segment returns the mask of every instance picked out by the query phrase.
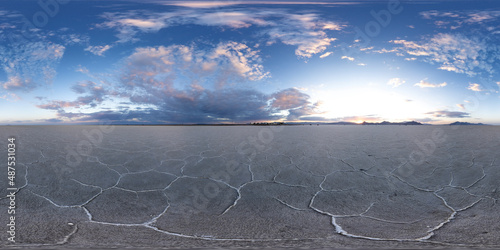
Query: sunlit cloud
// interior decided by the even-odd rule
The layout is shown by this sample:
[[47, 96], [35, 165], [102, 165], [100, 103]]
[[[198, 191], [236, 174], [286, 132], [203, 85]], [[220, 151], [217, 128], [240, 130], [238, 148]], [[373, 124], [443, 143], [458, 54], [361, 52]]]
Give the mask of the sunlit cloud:
[[346, 25], [331, 21], [325, 21], [316, 14], [292, 14], [282, 11], [262, 11], [254, 12], [223, 10], [216, 11], [189, 9], [172, 12], [160, 13], [140, 13], [136, 12], [120, 13], [107, 13], [102, 16], [108, 20], [96, 26], [100, 28], [110, 28], [118, 30], [118, 42], [122, 43], [127, 42], [134, 42], [138, 41], [137, 36], [139, 32], [153, 33], [165, 28], [178, 25], [194, 24], [206, 26], [213, 26], [228, 27], [236, 29], [247, 28], [253, 26], [264, 27], [265, 29], [258, 33], [268, 39], [266, 44], [270, 45], [278, 41], [287, 45], [296, 46], [295, 54], [301, 58], [309, 58], [316, 54], [324, 52], [336, 38], [329, 37], [325, 31], [338, 31], [343, 29]]
[[421, 80], [420, 82], [415, 84], [414, 86], [417, 86], [421, 88], [439, 88], [447, 86], [447, 83], [445, 82], [437, 84], [431, 83], [425, 80]]
[[498, 52], [496, 52], [496, 46], [487, 45], [484, 41], [480, 41], [476, 38], [468, 38], [459, 34], [445, 34], [441, 33], [435, 35], [427, 41], [418, 42], [403, 40], [393, 40], [392, 43], [403, 46], [404, 47], [397, 49], [402, 52], [415, 57], [423, 57], [425, 61], [433, 64], [435, 63], [439, 64], [438, 69], [460, 73], [464, 73], [471, 76], [477, 75], [480, 70], [490, 73], [494, 71], [491, 61], [499, 58]]
[[354, 61], [355, 59], [355, 58], [347, 56], [342, 56], [341, 59], [345, 59], [350, 61]]
[[467, 89], [477, 92], [484, 91], [482, 90], [480, 85], [476, 83], [473, 83], [469, 84], [469, 85]]
[[333, 52], [327, 52], [323, 54], [319, 57], [321, 58], [325, 58], [333, 54]]
[[389, 85], [393, 87], [394, 88], [395, 88], [405, 83], [406, 81], [402, 79], [398, 78], [394, 78], [390, 79], [387, 83]]

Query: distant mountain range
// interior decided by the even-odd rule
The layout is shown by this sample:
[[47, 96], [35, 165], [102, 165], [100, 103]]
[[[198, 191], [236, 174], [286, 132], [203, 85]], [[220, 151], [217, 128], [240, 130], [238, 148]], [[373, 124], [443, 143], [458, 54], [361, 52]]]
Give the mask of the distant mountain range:
[[[259, 123], [253, 123], [248, 125], [265, 125], [263, 126], [270, 125], [406, 125], [404, 126], [411, 125], [431, 125], [415, 121], [395, 122], [384, 121], [380, 122], [366, 122], [366, 121], [362, 123], [346, 122], [331, 122], [327, 123], [323, 122], [279, 122], [265, 123], [267, 122]], [[457, 125], [487, 125], [482, 123], [478, 123], [458, 122], [458, 121], [453, 123], [447, 124], [443, 124], [446, 125], [450, 125], [448, 126]]]
[[400, 122], [394, 123], [395, 122], [382, 121], [384, 122], [376, 123], [364, 122], [360, 125], [426, 125], [419, 122], [413, 121]]
[[459, 121], [449, 124], [450, 126], [453, 125], [485, 125], [487, 124], [479, 123], [475, 123], [461, 122], [457, 122]]

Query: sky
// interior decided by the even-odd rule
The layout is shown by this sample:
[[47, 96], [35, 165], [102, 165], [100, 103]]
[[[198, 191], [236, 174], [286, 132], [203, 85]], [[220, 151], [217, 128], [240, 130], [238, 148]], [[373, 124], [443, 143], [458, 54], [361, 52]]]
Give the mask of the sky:
[[39, 1], [7, 0], [0, 2], [0, 124], [94, 124], [104, 122], [120, 124], [222, 124], [261, 122], [390, 122], [416, 121], [428, 124], [446, 124], [457, 121], [500, 125], [500, 1], [395, 0], [375, 1], [259, 1], [255, 0], [183, 1], [152, 0], [140, 1], [43, 0]]

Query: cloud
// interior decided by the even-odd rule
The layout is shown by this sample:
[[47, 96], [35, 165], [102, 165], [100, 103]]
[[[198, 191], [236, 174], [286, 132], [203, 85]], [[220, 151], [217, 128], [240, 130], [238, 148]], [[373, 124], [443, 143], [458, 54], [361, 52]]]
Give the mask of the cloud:
[[417, 86], [421, 88], [438, 88], [447, 86], [447, 83], [445, 82], [439, 84], [435, 84], [428, 82], [424, 79], [425, 80], [421, 80], [418, 84], [417, 82], [414, 86]]
[[218, 8], [230, 6], [235, 5], [244, 5], [257, 4], [261, 5], [265, 4], [274, 5], [287, 5], [291, 4], [296, 5], [329, 5], [350, 4], [354, 3], [339, 2], [335, 3], [331, 2], [311, 2], [289, 1], [215, 1], [205, 2], [183, 1], [167, 1], [162, 4], [169, 5], [178, 6], [192, 8]]
[[37, 83], [33, 82], [31, 78], [27, 79], [24, 79], [19, 76], [9, 76], [7, 81], [3, 82], [1, 82], [2, 87], [7, 90], [24, 90], [28, 91], [37, 87]]
[[31, 43], [25, 43], [8, 46], [0, 46], [0, 63], [7, 76], [8, 81], [0, 82], [0, 85], [5, 89], [29, 92], [39, 86], [52, 84], [51, 83], [56, 74], [56, 68], [59, 62], [64, 55], [65, 47], [61, 45], [48, 42], [35, 42]]
[[253, 25], [263, 26], [267, 26], [269, 23], [257, 16], [243, 12], [235, 11], [229, 11], [225, 12], [206, 13], [202, 15], [191, 14], [195, 19], [194, 23], [201, 25], [210, 26], [228, 26], [232, 28], [247, 28]]
[[350, 61], [354, 61], [355, 59], [356, 58], [346, 56], [342, 56], [341, 59], [345, 59]]
[[431, 115], [434, 117], [438, 117], [455, 118], [463, 118], [470, 117], [470, 114], [465, 112], [463, 112], [442, 110], [440, 111], [436, 111], [425, 113]]
[[229, 84], [231, 85], [243, 80], [257, 81], [268, 77], [269, 73], [265, 71], [261, 63], [261, 59], [257, 51], [250, 48], [244, 44], [233, 42], [224, 42], [219, 44], [210, 50], [198, 50], [193, 47], [189, 47], [184, 45], [179, 45], [137, 48], [134, 53], [125, 60], [126, 68], [122, 79], [126, 86], [133, 88], [141, 88], [147, 90], [155, 89], [159, 88], [164, 89], [175, 84], [175, 80], [183, 78], [182, 84], [186, 85], [203, 82], [213, 84], [219, 88]]
[[272, 100], [271, 107], [277, 110], [288, 110], [287, 120], [293, 121], [296, 120], [300, 120], [304, 117], [309, 115], [318, 114], [317, 108], [322, 104], [320, 103], [316, 103], [312, 104], [309, 99], [311, 98], [306, 94], [295, 88], [290, 88], [278, 92], [271, 95]]
[[258, 51], [253, 50], [246, 45], [241, 43], [233, 42], [227, 42], [223, 43], [220, 43], [215, 49], [208, 57], [212, 60], [227, 60], [230, 64], [234, 71], [241, 76], [253, 81], [261, 80], [269, 75], [269, 73], [264, 71], [263, 66], [260, 64], [261, 60]]
[[406, 81], [400, 78], [394, 78], [390, 79], [387, 83], [389, 85], [393, 87], [394, 88], [399, 86], [405, 83]]
[[456, 106], [463, 110], [465, 110], [465, 108], [464, 104], [456, 104]]
[[3, 99], [7, 101], [15, 102], [19, 100], [21, 100], [21, 98], [17, 95], [13, 93], [7, 93], [5, 94], [1, 96], [0, 95], [0, 99]]
[[465, 25], [480, 25], [498, 20], [500, 17], [500, 11], [496, 10], [475, 11], [443, 11], [432, 10], [426, 11], [420, 13], [423, 19], [436, 20], [434, 23], [441, 28], [446, 28], [457, 29], [462, 27]]
[[[105, 120], [121, 123], [137, 122], [142, 123], [178, 124], [183, 123], [208, 123], [261, 121], [283, 119], [282, 111], [289, 111], [288, 120], [297, 120], [306, 115], [318, 113], [314, 110], [318, 104], [312, 104], [297, 90], [285, 90], [269, 95], [253, 89], [240, 89], [230, 88], [216, 91], [205, 89], [195, 89], [185, 90], [171, 89], [168, 94], [161, 95], [161, 100], [131, 98], [131, 104], [148, 104], [150, 108], [135, 110], [126, 109], [119, 111], [108, 111], [104, 110], [84, 113], [66, 112], [66, 108], [74, 107], [75, 102], [65, 102], [55, 101], [45, 105], [39, 105], [40, 108], [57, 110], [58, 119], [69, 120], [73, 122], [93, 122]], [[269, 103], [275, 101], [274, 96], [279, 96], [288, 100], [287, 106], [269, 106]], [[285, 98], [285, 94], [292, 94]], [[292, 100], [298, 97], [298, 101]]]
[[80, 96], [74, 101], [51, 101], [47, 103], [43, 104], [37, 105], [38, 108], [52, 110], [57, 110], [62, 112], [66, 108], [81, 108], [87, 106], [91, 108], [95, 108], [105, 100], [106, 96], [110, 94], [103, 86], [91, 81], [87, 81], [85, 82], [81, 82], [73, 86], [72, 89], [75, 92], [79, 94], [87, 94], [84, 96]]
[[329, 37], [326, 31], [338, 31], [343, 29], [345, 25], [332, 21], [325, 20], [321, 18], [316, 14], [291, 14], [281, 10], [265, 11], [256, 11], [250, 12], [239, 10], [224, 10], [196, 9], [185, 9], [172, 12], [158, 13], [132, 11], [125, 13], [106, 13], [101, 17], [108, 20], [96, 26], [100, 28], [107, 28], [116, 29], [119, 33], [117, 36], [120, 43], [138, 41], [137, 34], [140, 32], [146, 33], [157, 32], [161, 29], [177, 25], [184, 25], [193, 24], [206, 26], [225, 27], [236, 29], [247, 28], [253, 26], [263, 28], [257, 34], [267, 40], [266, 44], [270, 45], [277, 42], [297, 47], [295, 54], [301, 58], [309, 58], [316, 54], [324, 52], [336, 38]]
[[477, 92], [484, 91], [482, 90], [480, 85], [476, 83], [471, 83], [467, 89]]
[[102, 56], [103, 56], [106, 51], [113, 47], [112, 45], [106, 45], [102, 46], [89, 46], [83, 50], [88, 51], [95, 55]]
[[165, 5], [169, 5], [185, 7], [192, 8], [217, 8], [229, 6], [239, 4], [239, 2], [233, 1], [235, 2], [225, 1], [200, 2], [180, 1], [179, 1], [174, 2], [169, 3], [169, 2], [164, 3]]
[[334, 53], [332, 52], [327, 52], [323, 54], [319, 57], [321, 58], [325, 58], [331, 55], [332, 54]]
[[[241, 43], [231, 42], [223, 42], [210, 49], [199, 49], [191, 46], [179, 45], [136, 48], [133, 53], [124, 59], [119, 80], [110, 86], [88, 81], [81, 82], [73, 86], [72, 90], [80, 96], [74, 101], [51, 100], [37, 106], [42, 109], [57, 111], [57, 119], [75, 122], [89, 122], [109, 119], [120, 122], [163, 123], [202, 123], [243, 122], [284, 119], [296, 120], [309, 115], [318, 113], [316, 110], [320, 103], [312, 103], [308, 95], [295, 88], [287, 89], [269, 94], [233, 82], [248, 83], [260, 80], [267, 76], [260, 63], [258, 52]], [[119, 111], [106, 111], [102, 105], [107, 100], [114, 101], [121, 100], [123, 105]], [[81, 68], [83, 72], [88, 73], [87, 69]]]
[[494, 68], [493, 64], [500, 56], [496, 45], [489, 45], [475, 37], [469, 38], [460, 34], [446, 34], [440, 33], [427, 40], [422, 42], [418, 42], [403, 40], [394, 40], [389, 42], [403, 46], [396, 50], [414, 57], [423, 57], [426, 62], [439, 65], [438, 69], [460, 73], [464, 73], [470, 76], [477, 75], [480, 71], [484, 71], [490, 73], [494, 72]]

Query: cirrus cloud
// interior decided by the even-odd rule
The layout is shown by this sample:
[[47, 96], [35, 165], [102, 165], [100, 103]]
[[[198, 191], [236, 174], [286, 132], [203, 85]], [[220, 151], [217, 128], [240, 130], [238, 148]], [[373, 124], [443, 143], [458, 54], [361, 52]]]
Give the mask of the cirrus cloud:
[[497, 46], [488, 44], [484, 41], [480, 41], [478, 38], [474, 37], [469, 38], [461, 34], [446, 34], [440, 33], [435, 35], [425, 42], [419, 42], [404, 40], [393, 40], [390, 42], [403, 47], [396, 48], [397, 53], [405, 53], [414, 57], [421, 57], [425, 61], [430, 63], [439, 65], [438, 69], [460, 73], [464, 73], [470, 76], [474, 76], [481, 72], [485, 72], [490, 73], [494, 72], [494, 66], [493, 62], [500, 58]]
[[422, 80], [418, 83], [414, 84], [414, 86], [417, 86], [421, 88], [438, 88], [447, 86], [447, 83], [445, 82], [437, 84], [431, 83], [424, 79], [425, 80]]
[[119, 43], [138, 41], [137, 35], [139, 32], [148, 33], [157, 32], [162, 29], [178, 25], [194, 24], [206, 26], [227, 27], [235, 29], [247, 28], [254, 26], [262, 28], [258, 34], [268, 40], [266, 44], [270, 45], [278, 41], [287, 45], [296, 46], [295, 54], [300, 58], [309, 58], [316, 54], [324, 52], [336, 39], [329, 36], [325, 31], [338, 31], [343, 29], [345, 25], [333, 21], [325, 20], [318, 15], [309, 13], [303, 14], [293, 14], [278, 10], [250, 12], [246, 11], [229, 9], [225, 10], [184, 9], [172, 12], [157, 12], [159, 13], [147, 12], [131, 11], [124, 13], [105, 13], [101, 17], [107, 20], [97, 25], [98, 28], [116, 29], [119, 33], [117, 36]]

